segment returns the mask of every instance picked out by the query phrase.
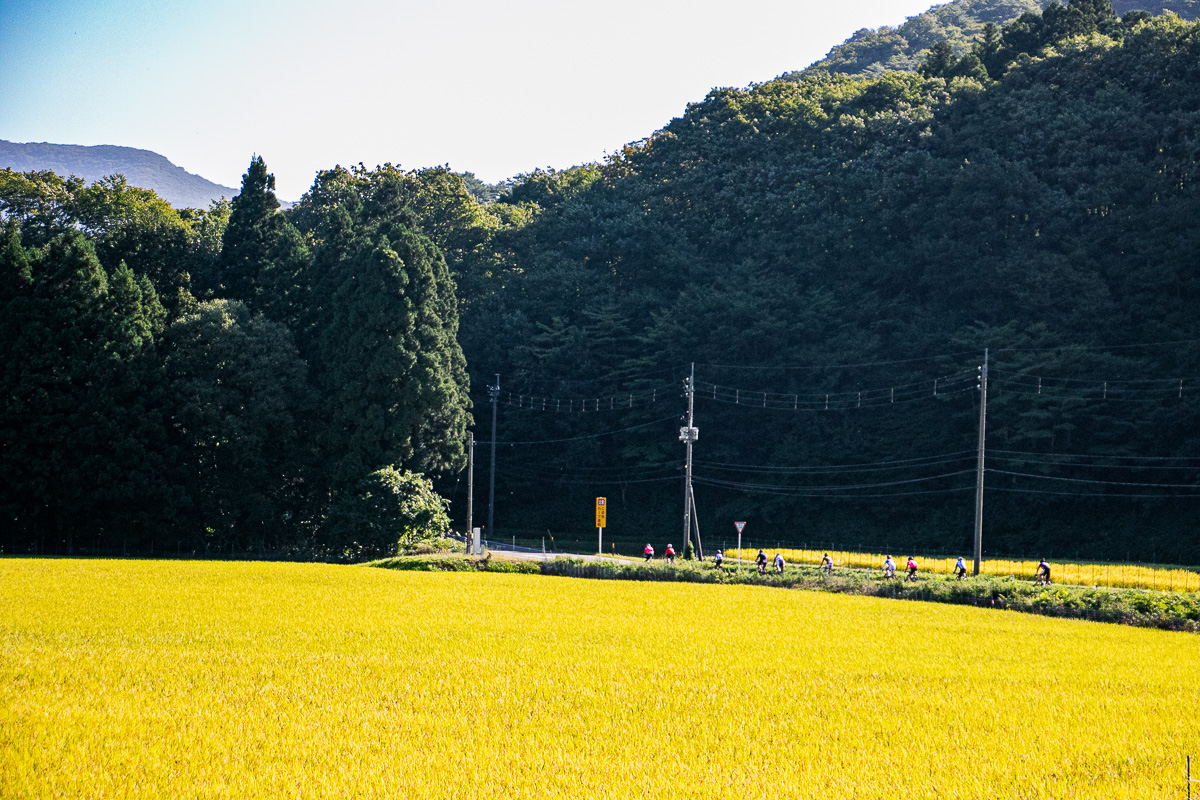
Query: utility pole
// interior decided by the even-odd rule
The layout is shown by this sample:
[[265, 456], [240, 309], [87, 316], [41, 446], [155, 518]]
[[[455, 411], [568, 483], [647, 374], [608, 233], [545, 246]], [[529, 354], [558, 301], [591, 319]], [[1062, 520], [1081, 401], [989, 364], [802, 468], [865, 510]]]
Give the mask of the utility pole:
[[985, 356], [982, 365], [979, 369], [980, 407], [978, 435], [978, 452], [974, 542], [974, 575], [980, 575], [982, 552], [983, 504], [985, 460], [986, 418], [987, 398], [988, 370], [988, 349], [985, 348]]
[[703, 550], [701, 540], [698, 513], [695, 503], [694, 493], [693, 491], [691, 499], [693, 526], [696, 538], [696, 551], [698, 559], [703, 560]]
[[[683, 521], [684, 545], [685, 550], [691, 536], [691, 518], [694, 501], [692, 482], [692, 447], [694, 442], [698, 440], [698, 430], [694, 425], [694, 361], [691, 366], [691, 375], [685, 382], [688, 400], [688, 425], [680, 429], [680, 440], [686, 444], [686, 471], [684, 495], [684, 514]], [[696, 555], [700, 555], [698, 547]]]
[[468, 487], [467, 510], [467, 529], [466, 533], [467, 545], [467, 552], [471, 554], [473, 539], [473, 481], [474, 459], [474, 448], [475, 444], [473, 432], [468, 431], [467, 436], [468, 460]]
[[488, 514], [487, 535], [494, 535], [494, 504], [496, 457], [496, 436], [498, 400], [500, 392], [500, 375], [496, 373], [496, 384], [488, 388], [492, 405], [492, 427], [489, 484], [489, 495]]

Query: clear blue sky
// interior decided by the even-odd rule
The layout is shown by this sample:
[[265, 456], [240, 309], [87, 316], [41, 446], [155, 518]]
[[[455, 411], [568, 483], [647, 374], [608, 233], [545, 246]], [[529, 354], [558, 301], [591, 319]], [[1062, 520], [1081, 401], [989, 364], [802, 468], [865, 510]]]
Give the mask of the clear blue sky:
[[337, 164], [396, 162], [407, 168], [444, 164], [492, 182], [540, 167], [560, 168], [595, 160], [664, 126], [715, 86], [745, 86], [808, 65], [859, 28], [893, 25], [930, 7], [932, 0], [822, 0], [713, 2], [522, 0], [399, 0], [395, 2], [291, 0], [107, 0], [0, 0], [0, 138], [15, 141], [124, 145], [157, 151], [190, 171], [235, 188], [253, 153], [263, 154], [282, 198], [296, 200], [311, 184], [316, 171]]

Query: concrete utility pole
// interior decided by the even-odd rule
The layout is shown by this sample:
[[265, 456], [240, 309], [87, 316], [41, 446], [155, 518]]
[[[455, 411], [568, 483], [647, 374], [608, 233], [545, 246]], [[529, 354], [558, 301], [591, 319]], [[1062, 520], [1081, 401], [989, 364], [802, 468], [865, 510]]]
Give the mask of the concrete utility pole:
[[500, 375], [496, 373], [496, 384], [488, 388], [492, 405], [492, 435], [490, 460], [489, 491], [487, 534], [494, 537], [494, 504], [496, 457], [496, 436], [498, 400], [500, 392]]
[[474, 460], [474, 448], [475, 444], [473, 432], [468, 431], [467, 436], [468, 460], [468, 485], [466, 539], [467, 537], [467, 550], [469, 554], [472, 548], [473, 526], [473, 482]]
[[985, 348], [985, 357], [982, 365], [979, 369], [980, 411], [978, 435], [978, 452], [976, 498], [974, 538], [974, 575], [980, 575], [982, 552], [983, 508], [985, 457], [986, 419], [988, 373], [988, 349]]
[[[691, 535], [691, 521], [694, 499], [692, 480], [692, 447], [694, 442], [698, 440], [698, 430], [694, 425], [694, 361], [691, 366], [691, 375], [685, 382], [688, 399], [688, 425], [680, 429], [680, 440], [686, 444], [686, 472], [684, 498], [684, 513], [683, 524], [684, 542], [683, 546], [685, 550]], [[699, 539], [697, 536], [697, 556], [702, 557], [699, 551]]]

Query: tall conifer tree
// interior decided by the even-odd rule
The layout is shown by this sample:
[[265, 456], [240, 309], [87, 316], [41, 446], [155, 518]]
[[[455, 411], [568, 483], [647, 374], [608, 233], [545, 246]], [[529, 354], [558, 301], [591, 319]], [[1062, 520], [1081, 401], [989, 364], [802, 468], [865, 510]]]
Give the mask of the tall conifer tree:
[[220, 264], [220, 286], [215, 288], [218, 295], [243, 301], [252, 311], [261, 312], [276, 320], [295, 326], [303, 307], [307, 281], [308, 251], [300, 234], [279, 212], [280, 204], [274, 192], [275, 180], [269, 173], [261, 156], [255, 156], [243, 178], [241, 192], [233, 200], [229, 221], [224, 233]]

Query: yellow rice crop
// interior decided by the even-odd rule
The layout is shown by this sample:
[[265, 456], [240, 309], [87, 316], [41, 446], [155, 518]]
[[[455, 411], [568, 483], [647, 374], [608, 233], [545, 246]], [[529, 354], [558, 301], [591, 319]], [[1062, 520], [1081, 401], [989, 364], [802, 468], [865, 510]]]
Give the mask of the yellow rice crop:
[[0, 559], [0, 798], [890, 798], [1151, 798], [1183, 796], [1183, 756], [1200, 748], [1200, 651], [1196, 636], [961, 607], [744, 586], [620, 582], [473, 573], [417, 573], [322, 565]]
[[[1097, 563], [1067, 563], [1051, 562], [1053, 582], [1070, 585], [1101, 586], [1116, 588], [1138, 588], [1165, 591], [1200, 591], [1200, 572], [1190, 569], [1177, 569], [1132, 565]], [[766, 552], [771, 559], [777, 551], [790, 563], [820, 564], [825, 554], [829, 554], [837, 568], [847, 568], [881, 570], [885, 554], [838, 551], [787, 549], [772, 549]], [[1018, 577], [1033, 580], [1038, 562], [1029, 560], [986, 559], [981, 562], [981, 574]], [[957, 558], [928, 558], [916, 556], [920, 571], [952, 575]], [[900, 574], [904, 572], [908, 552], [891, 553]], [[758, 549], [743, 548], [741, 552], [743, 560], [752, 562]], [[738, 550], [731, 549], [724, 552], [726, 559], [736, 559]], [[971, 553], [963, 553], [970, 574], [972, 568]]]

